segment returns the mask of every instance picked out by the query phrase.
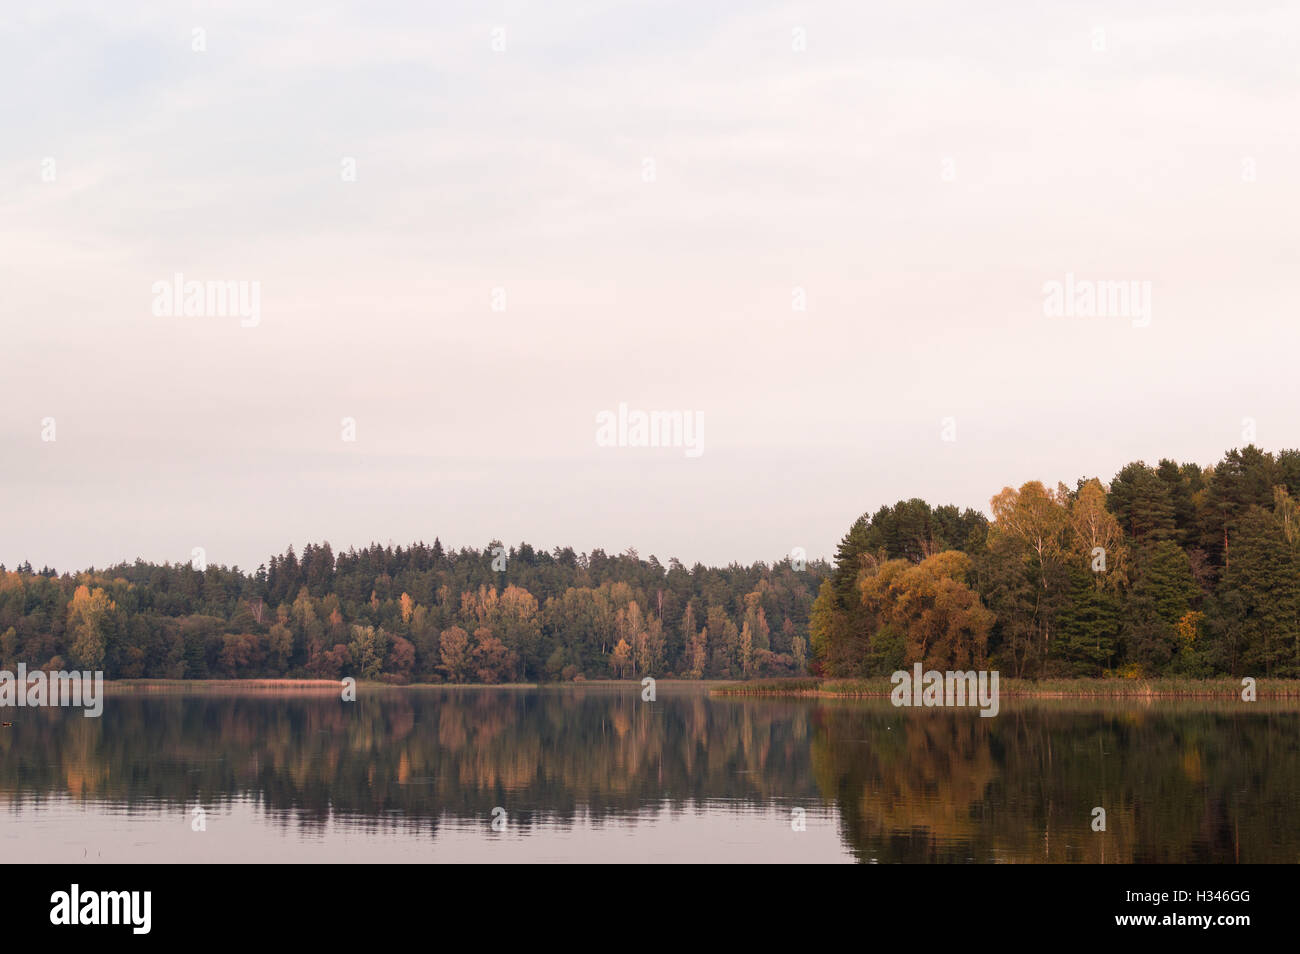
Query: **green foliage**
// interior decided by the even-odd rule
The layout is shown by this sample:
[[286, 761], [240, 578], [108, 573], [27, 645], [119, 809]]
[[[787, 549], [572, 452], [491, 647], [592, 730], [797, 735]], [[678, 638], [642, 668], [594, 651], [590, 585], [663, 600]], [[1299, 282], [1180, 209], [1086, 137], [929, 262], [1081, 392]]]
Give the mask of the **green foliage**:
[[1114, 667], [1118, 645], [1122, 614], [1121, 602], [1115, 594], [1097, 586], [1090, 573], [1080, 568], [1072, 568], [1070, 572], [1070, 597], [1059, 615], [1057, 649], [1067, 674], [1078, 677], [1098, 677], [1106, 670]]
[[[63, 576], [25, 564], [10, 572], [0, 565], [0, 656], [36, 668], [53, 664], [102, 669], [109, 678], [358, 678], [388, 681], [531, 681], [605, 676], [618, 642], [627, 644], [626, 674], [704, 678], [801, 674], [807, 662], [810, 614], [815, 595], [831, 570], [822, 560], [796, 566], [791, 560], [721, 568], [641, 559], [635, 552], [579, 554], [565, 547], [545, 552], [523, 543], [504, 552], [506, 570], [492, 567], [498, 544], [447, 552], [438, 540], [405, 548], [375, 546], [336, 554], [328, 543], [307, 545], [300, 558], [293, 548], [251, 573], [232, 567], [147, 564], [143, 561]], [[446, 645], [447, 633], [463, 635], [463, 645]]]
[[[1140, 461], [1125, 465], [1112, 480], [1105, 497], [1107, 517], [1096, 502], [1090, 510], [1085, 479], [1075, 491], [1049, 489], [1036, 481], [1004, 490], [991, 499], [994, 523], [983, 523], [913, 499], [859, 518], [842, 541], [830, 579], [814, 607], [811, 628], [814, 673], [841, 678], [880, 676], [899, 667], [900, 626], [880, 613], [881, 596], [862, 586], [893, 559], [920, 565], [934, 547], [960, 538], [973, 562], [973, 586], [996, 620], [988, 645], [991, 662], [1013, 678], [1096, 677], [1114, 671], [1199, 678], [1214, 675], [1300, 676], [1300, 451], [1266, 452], [1254, 446], [1229, 451], [1211, 468], [1163, 459], [1155, 469]], [[1096, 558], [1097, 541], [1104, 542], [1104, 562]], [[926, 664], [941, 662], [940, 655], [927, 651]]]

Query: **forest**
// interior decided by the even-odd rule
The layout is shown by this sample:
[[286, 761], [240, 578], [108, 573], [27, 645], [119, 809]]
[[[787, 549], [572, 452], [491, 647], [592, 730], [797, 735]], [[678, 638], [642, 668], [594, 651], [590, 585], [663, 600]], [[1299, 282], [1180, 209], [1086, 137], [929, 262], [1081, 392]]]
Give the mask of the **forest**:
[[990, 500], [990, 516], [913, 499], [859, 517], [841, 541], [830, 577], [822, 583], [810, 620], [811, 667], [820, 676], [856, 677], [886, 674], [919, 661], [934, 669], [992, 668], [1017, 678], [1207, 676], [1300, 677], [1300, 450], [1272, 454], [1251, 445], [1230, 451], [1212, 467], [1163, 459], [1154, 467], [1140, 461], [1127, 464], [1106, 485], [1096, 476], [1052, 488], [1036, 481], [1005, 488]]
[[1052, 488], [1036, 480], [1001, 490], [990, 501], [989, 514], [911, 499], [861, 515], [841, 540], [832, 563], [797, 560], [713, 568], [623, 554], [501, 545], [446, 551], [440, 542], [333, 551], [329, 542], [288, 550], [250, 573], [234, 567], [136, 562], [75, 573], [0, 567], [0, 668], [101, 669], [108, 678], [355, 678], [391, 682], [503, 683], [618, 678], [740, 679], [805, 675], [851, 678], [884, 675], [918, 662], [935, 669], [996, 668], [1012, 678], [1211, 676], [1300, 677], [1300, 451], [1267, 452], [1249, 444], [1209, 466], [1165, 460], [1126, 464], [1107, 484], [1092, 476]]
[[354, 678], [390, 682], [496, 683], [654, 677], [739, 679], [806, 672], [808, 613], [830, 565], [802, 560], [719, 568], [643, 559], [633, 550], [617, 555], [538, 550], [527, 544], [447, 551], [437, 539], [430, 545], [368, 547], [335, 554], [329, 543], [308, 544], [299, 555], [292, 547], [249, 574], [235, 567], [134, 563], [71, 574], [24, 564], [11, 571], [0, 565], [0, 668], [103, 670], [107, 678]]

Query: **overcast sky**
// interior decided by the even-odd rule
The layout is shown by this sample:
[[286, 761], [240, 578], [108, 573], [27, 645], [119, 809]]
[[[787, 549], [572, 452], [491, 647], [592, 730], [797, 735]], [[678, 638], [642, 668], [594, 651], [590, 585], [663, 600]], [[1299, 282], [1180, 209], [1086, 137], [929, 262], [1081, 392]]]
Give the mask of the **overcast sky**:
[[[134, 559], [184, 561], [201, 545], [209, 562], [253, 567], [287, 546], [328, 539], [335, 547], [440, 538], [451, 547], [505, 540], [721, 562], [827, 555], [856, 515], [911, 495], [983, 509], [1003, 485], [1111, 475], [1129, 459], [1216, 461], [1252, 421], [1261, 447], [1300, 445], [1297, 387], [1300, 140], [1300, 6], [1250, 2], [650, 3], [611, 2], [139, 4], [6, 3], [0, 13], [0, 373], [0, 562], [76, 568]], [[702, 416], [703, 450], [598, 446], [596, 415], [619, 406]], [[1047, 317], [1044, 286], [1078, 281], [1150, 282], [1150, 316]], [[184, 280], [258, 283], [260, 317], [156, 315], [155, 283]]]

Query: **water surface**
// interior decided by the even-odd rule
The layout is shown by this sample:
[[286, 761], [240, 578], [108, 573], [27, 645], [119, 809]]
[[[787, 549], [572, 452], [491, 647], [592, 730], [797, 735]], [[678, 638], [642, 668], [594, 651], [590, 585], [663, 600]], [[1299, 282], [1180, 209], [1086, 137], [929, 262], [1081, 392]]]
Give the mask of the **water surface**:
[[[0, 850], [9, 861], [70, 862], [501, 861], [916, 862], [1300, 862], [1300, 708], [1293, 704], [1160, 701], [1042, 702], [1004, 700], [998, 718], [962, 711], [896, 709], [886, 700], [743, 699], [710, 697], [700, 686], [661, 684], [656, 702], [642, 702], [639, 685], [511, 689], [422, 688], [366, 691], [352, 704], [331, 693], [209, 690], [142, 694], [110, 692], [99, 720], [63, 709], [4, 710], [14, 726], [0, 730]], [[1106, 809], [1106, 831], [1091, 830], [1096, 807]]]

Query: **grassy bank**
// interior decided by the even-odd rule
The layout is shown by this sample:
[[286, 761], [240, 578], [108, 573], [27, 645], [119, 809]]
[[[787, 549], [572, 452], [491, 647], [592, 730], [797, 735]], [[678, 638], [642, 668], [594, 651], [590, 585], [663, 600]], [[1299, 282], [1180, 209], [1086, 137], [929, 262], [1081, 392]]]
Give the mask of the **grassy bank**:
[[[1097, 679], [1093, 678], [1038, 680], [999, 679], [999, 692], [1002, 696], [1045, 698], [1085, 698], [1102, 697], [1239, 698], [1243, 687], [1240, 679], [1226, 678], [1200, 680], [1169, 677], [1146, 679]], [[893, 687], [888, 676], [865, 679], [821, 679], [813, 678], [760, 680], [722, 685], [711, 690], [714, 695], [735, 696], [819, 697], [888, 697]], [[1281, 698], [1300, 697], [1300, 680], [1258, 679], [1256, 688], [1258, 698]]]

